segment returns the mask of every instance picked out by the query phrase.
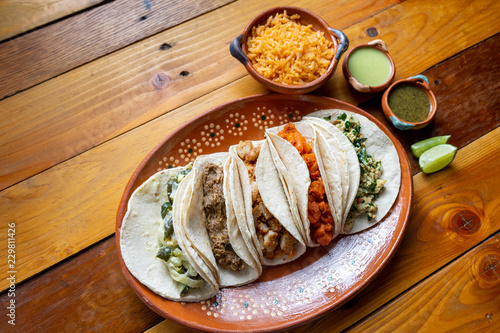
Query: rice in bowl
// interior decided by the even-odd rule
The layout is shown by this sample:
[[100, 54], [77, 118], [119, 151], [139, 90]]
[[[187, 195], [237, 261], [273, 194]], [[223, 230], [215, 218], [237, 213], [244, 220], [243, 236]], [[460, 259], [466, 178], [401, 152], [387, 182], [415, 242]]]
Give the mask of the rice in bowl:
[[325, 73], [330, 65], [335, 54], [332, 42], [326, 39], [323, 32], [313, 30], [311, 25], [303, 25], [297, 22], [301, 15], [295, 14], [290, 16], [284, 11], [268, 18], [265, 24], [252, 27], [251, 34], [247, 41], [247, 56], [256, 71], [267, 78], [275, 82], [287, 85], [299, 85], [313, 81]]

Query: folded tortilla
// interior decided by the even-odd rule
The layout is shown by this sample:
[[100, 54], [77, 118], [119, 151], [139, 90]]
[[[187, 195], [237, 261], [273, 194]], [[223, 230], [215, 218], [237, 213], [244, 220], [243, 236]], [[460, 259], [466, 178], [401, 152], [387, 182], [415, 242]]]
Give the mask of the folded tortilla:
[[[308, 198], [309, 188], [311, 184], [308, 167], [302, 157], [294, 146], [286, 140], [277, 135], [285, 126], [280, 126], [266, 130], [266, 136], [270, 143], [271, 151], [274, 155], [275, 166], [283, 176], [287, 189], [286, 193], [293, 209], [293, 203], [296, 202], [299, 220], [298, 224], [302, 230], [306, 245], [312, 247], [320, 245], [313, 241], [310, 234], [310, 224], [308, 216]], [[313, 153], [315, 154], [321, 176], [325, 188], [325, 192], [334, 222], [332, 233], [333, 239], [340, 233], [343, 213], [342, 208], [342, 178], [344, 178], [339, 171], [336, 160], [329, 149], [327, 141], [321, 133], [315, 130], [311, 124], [304, 122], [294, 123], [296, 128], [312, 145]]]
[[[197, 251], [207, 265], [218, 272], [220, 279], [218, 284], [222, 287], [243, 285], [256, 280], [262, 272], [261, 264], [256, 261], [252, 250], [248, 248], [237, 222], [234, 205], [231, 197], [228, 193], [229, 183], [231, 177], [229, 176], [230, 156], [227, 152], [199, 156], [195, 161], [193, 168], [193, 182], [188, 194], [189, 199], [186, 205], [186, 216], [184, 228], [186, 238]], [[221, 189], [207, 196], [207, 200], [217, 198], [223, 201], [222, 211], [225, 216], [221, 216], [229, 241], [225, 246], [224, 256], [235, 255], [241, 260], [234, 261], [240, 263], [242, 270], [232, 270], [216, 259], [214, 248], [221, 244], [218, 240], [214, 242], [209, 233], [210, 223], [205, 212], [204, 203], [204, 188], [206, 184], [203, 180], [205, 167], [214, 165], [222, 171], [223, 176]], [[213, 233], [224, 235], [221, 228]], [[211, 190], [205, 187], [206, 192]], [[224, 237], [224, 242], [228, 240]]]
[[302, 120], [312, 124], [316, 130], [320, 131], [326, 139], [333, 156], [337, 159], [337, 164], [342, 180], [342, 205], [343, 209], [342, 220], [342, 230], [353, 202], [356, 196], [359, 185], [360, 175], [360, 167], [356, 152], [353, 145], [343, 133], [331, 123], [321, 118], [306, 116]]
[[294, 220], [280, 175], [274, 164], [269, 147], [268, 140], [240, 142], [239, 145], [231, 146], [229, 150], [234, 170], [233, 184], [235, 184], [232, 195], [236, 206], [244, 208], [246, 214], [241, 214], [238, 220], [241, 230], [246, 232], [249, 245], [253, 245], [262, 264], [268, 266], [277, 265], [292, 261], [301, 256], [306, 250], [305, 242]]
[[[383, 170], [380, 179], [386, 180], [385, 187], [380, 193], [376, 201], [378, 208], [375, 218], [369, 221], [365, 215], [360, 215], [352, 220], [346, 220], [343, 229], [342, 233], [349, 234], [355, 233], [371, 227], [383, 219], [390, 210], [399, 193], [401, 181], [401, 168], [397, 151], [390, 138], [373, 122], [364, 116], [353, 112], [337, 109], [330, 110], [322, 110], [311, 113], [307, 117], [314, 117], [322, 119], [330, 119], [329, 123], [331, 123], [344, 113], [353, 117], [360, 123], [363, 136], [367, 139], [365, 143], [367, 153], [374, 156], [376, 159], [381, 161]], [[355, 165], [358, 158], [354, 158], [352, 151], [346, 155], [349, 165]], [[339, 133], [345, 136], [339, 129], [333, 126], [332, 132], [340, 139]], [[353, 176], [353, 170], [351, 170], [349, 175]], [[349, 148], [344, 151], [348, 152]], [[351, 179], [352, 183], [355, 180]]]
[[156, 257], [160, 247], [160, 232], [163, 221], [161, 214], [161, 206], [169, 200], [168, 181], [185, 168], [176, 168], [161, 171], [153, 175], [134, 191], [128, 203], [128, 208], [122, 223], [120, 233], [120, 248], [125, 265], [130, 272], [137, 280], [155, 293], [170, 300], [189, 302], [195, 302], [211, 298], [219, 291], [216, 275], [206, 266], [193, 249], [185, 244], [179, 225], [180, 221], [179, 211], [175, 206], [181, 204], [180, 196], [183, 192], [182, 188], [187, 185], [186, 178], [181, 182], [174, 198], [174, 223], [173, 228], [179, 246], [191, 265], [205, 281], [202, 288], [192, 288], [185, 294], [181, 296], [178, 282], [174, 281], [170, 274], [165, 261]]

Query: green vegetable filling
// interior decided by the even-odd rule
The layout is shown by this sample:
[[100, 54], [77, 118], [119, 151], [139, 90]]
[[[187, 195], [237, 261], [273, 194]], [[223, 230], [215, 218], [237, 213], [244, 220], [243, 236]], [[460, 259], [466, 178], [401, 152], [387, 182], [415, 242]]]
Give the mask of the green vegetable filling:
[[353, 145], [356, 151], [360, 165], [360, 183], [357, 194], [347, 218], [346, 225], [352, 225], [351, 221], [359, 215], [366, 214], [368, 221], [375, 218], [378, 207], [374, 202], [379, 196], [385, 185], [386, 181], [379, 179], [383, 171], [381, 161], [377, 160], [372, 156], [367, 153], [365, 142], [368, 139], [362, 136], [360, 123], [352, 116], [343, 113], [336, 118], [333, 122], [330, 117], [323, 118], [329, 121], [343, 132]]
[[173, 280], [177, 282], [177, 286], [181, 296], [188, 292], [190, 288], [200, 288], [204, 285], [204, 281], [192, 266], [178, 245], [173, 224], [173, 205], [175, 194], [182, 179], [193, 169], [189, 166], [170, 179], [167, 184], [168, 201], [161, 206], [161, 216], [163, 220], [161, 227], [159, 240], [160, 242], [160, 247], [156, 257], [166, 262], [169, 273]]

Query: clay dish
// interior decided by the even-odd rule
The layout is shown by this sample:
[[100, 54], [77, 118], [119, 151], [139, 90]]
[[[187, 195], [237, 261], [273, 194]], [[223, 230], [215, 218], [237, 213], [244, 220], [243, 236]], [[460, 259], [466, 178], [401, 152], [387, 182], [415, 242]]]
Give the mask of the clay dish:
[[[395, 64], [393, 60], [388, 51], [386, 43], [383, 40], [377, 39], [366, 44], [362, 44], [355, 47], [347, 52], [343, 60], [342, 69], [344, 77], [348, 84], [356, 90], [361, 92], [368, 93], [376, 93], [384, 90], [391, 84], [394, 79], [395, 74], [396, 70]], [[355, 51], [364, 48], [370, 48], [378, 50], [385, 54], [389, 61], [391, 67], [391, 71], [388, 78], [385, 83], [376, 86], [372, 86], [364, 84], [360, 82], [354, 77], [349, 69], [348, 63], [351, 56]]]
[[[423, 75], [417, 75], [412, 77], [394, 82], [384, 93], [382, 99], [382, 108], [385, 116], [398, 130], [413, 130], [420, 129], [430, 124], [436, 115], [437, 107], [437, 101], [435, 96], [431, 89], [427, 78]], [[418, 122], [408, 122], [397, 117], [391, 109], [388, 102], [390, 93], [396, 86], [401, 84], [408, 84], [416, 86], [424, 90], [426, 93], [430, 103], [430, 109], [427, 117], [424, 121]]]
[[[275, 92], [286, 94], [304, 94], [312, 91], [324, 85], [331, 77], [334, 73], [341, 57], [348, 47], [348, 39], [342, 31], [336, 29], [330, 28], [326, 22], [317, 15], [307, 10], [296, 7], [286, 6], [281, 6], [266, 10], [258, 15], [247, 25], [242, 34], [237, 37], [230, 43], [230, 54], [243, 64], [250, 75], [256, 80], [267, 88]], [[301, 18], [297, 21], [303, 25], [312, 25], [312, 29], [318, 31], [322, 31], [326, 39], [332, 42], [335, 54], [326, 72], [318, 78], [310, 82], [299, 85], [288, 85], [275, 82], [265, 77], [255, 70], [247, 56], [248, 51], [246, 43], [251, 34], [253, 26], [265, 24], [268, 18], [286, 10], [288, 16], [295, 14], [299, 14]]]
[[[413, 184], [409, 162], [404, 148], [384, 125], [371, 115], [348, 103], [322, 96], [269, 94], [241, 98], [218, 106], [185, 123], [171, 133], [150, 152], [131, 175], [130, 180], [124, 191], [117, 214], [116, 235], [118, 256], [125, 278], [140, 300], [159, 315], [177, 322], [192, 329], [215, 332], [265, 332], [288, 329], [326, 314], [338, 308], [357, 295], [385, 266], [401, 243], [409, 216], [412, 202]], [[188, 164], [200, 155], [223, 151], [242, 140], [263, 140], [266, 128], [300, 120], [312, 112], [324, 109], [342, 109], [358, 113], [373, 121], [390, 138], [397, 150], [401, 169], [401, 185], [399, 195], [388, 214], [374, 227], [355, 234], [338, 236], [329, 246], [309, 248], [304, 255], [292, 262], [277, 266], [265, 267], [261, 278], [248, 285], [221, 289], [217, 295], [206, 301], [187, 303], [170, 301], [159, 296], [140, 283], [127, 269], [122, 258], [119, 241], [122, 221], [127, 209], [128, 201], [133, 191], [152, 175], [160, 170]]]

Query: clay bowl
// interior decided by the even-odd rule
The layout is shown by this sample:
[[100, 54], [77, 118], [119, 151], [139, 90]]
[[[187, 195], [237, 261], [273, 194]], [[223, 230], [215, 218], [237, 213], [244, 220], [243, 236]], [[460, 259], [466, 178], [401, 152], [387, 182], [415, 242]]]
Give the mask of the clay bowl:
[[[218, 106], [185, 123], [171, 133], [148, 154], [132, 175], [124, 191], [117, 214], [116, 227], [116, 239], [118, 256], [125, 278], [140, 300], [160, 315], [193, 329], [214, 332], [266, 332], [286, 329], [316, 318], [337, 309], [358, 294], [383, 268], [401, 243], [409, 216], [412, 201], [413, 185], [409, 162], [403, 147], [385, 126], [371, 115], [350, 104], [324, 96], [268, 94], [244, 97]], [[140, 283], [127, 269], [121, 256], [120, 239], [122, 221], [127, 209], [128, 201], [133, 191], [152, 175], [163, 169], [185, 165], [200, 155], [224, 151], [241, 140], [263, 140], [265, 128], [301, 120], [311, 112], [323, 109], [343, 109], [363, 115], [378, 125], [392, 141], [397, 150], [401, 167], [401, 185], [399, 195], [389, 212], [376, 226], [356, 234], [339, 236], [329, 246], [309, 248], [304, 255], [292, 262], [281, 265], [264, 268], [262, 276], [251, 284], [238, 287], [222, 288], [216, 296], [209, 300], [192, 303], [173, 302], [159, 296]]]
[[[251, 20], [244, 30], [242, 34], [237, 37], [230, 43], [230, 54], [243, 64], [250, 75], [256, 80], [267, 88], [275, 92], [286, 94], [304, 94], [313, 91], [326, 83], [331, 77], [335, 71], [342, 54], [348, 49], [348, 39], [342, 31], [336, 29], [330, 28], [326, 22], [317, 15], [305, 9], [287, 6], [282, 6], [269, 9], [261, 13]], [[257, 72], [249, 60], [247, 56], [248, 51], [246, 43], [251, 34], [253, 26], [257, 26], [265, 23], [268, 18], [284, 11], [290, 16], [294, 14], [299, 14], [301, 18], [297, 21], [303, 25], [312, 25], [312, 29], [318, 31], [322, 31], [326, 39], [332, 42], [335, 54], [326, 72], [318, 78], [310, 82], [299, 85], [288, 85], [275, 82]]]
[[[366, 93], [376, 93], [381, 91], [387, 88], [392, 82], [394, 78], [396, 70], [395, 64], [393, 60], [388, 51], [386, 43], [380, 39], [376, 39], [368, 43], [359, 45], [349, 51], [345, 56], [343, 61], [342, 68], [343, 74], [345, 79], [351, 87], [358, 91]], [[389, 61], [391, 68], [391, 72], [386, 82], [380, 85], [374, 86], [367, 85], [359, 81], [354, 77], [349, 69], [348, 63], [351, 56], [354, 52], [358, 50], [365, 48], [370, 48], [378, 50], [384, 54], [385, 54]]]
[[[382, 108], [385, 116], [398, 130], [413, 130], [420, 129], [430, 124], [436, 115], [437, 107], [437, 103], [436, 98], [431, 89], [427, 78], [423, 75], [417, 75], [412, 77], [394, 82], [384, 93], [382, 99]], [[407, 84], [416, 86], [422, 89], [426, 93], [430, 103], [430, 109], [426, 119], [420, 122], [408, 122], [397, 117], [391, 109], [388, 102], [390, 93], [396, 86], [402, 84]]]

